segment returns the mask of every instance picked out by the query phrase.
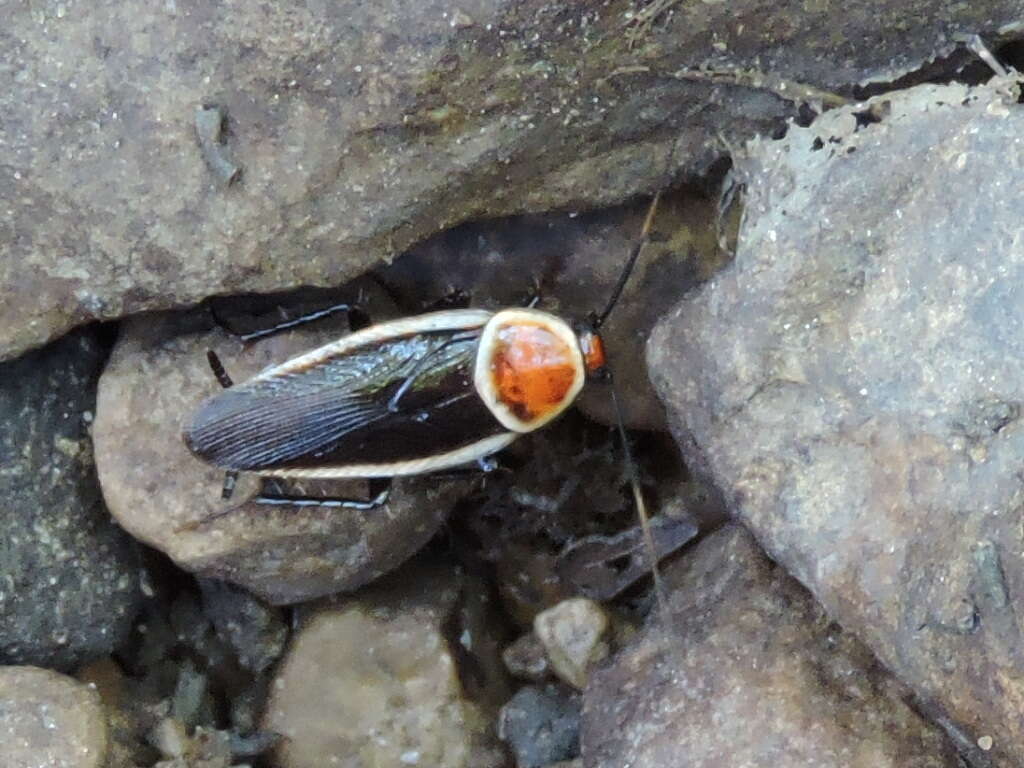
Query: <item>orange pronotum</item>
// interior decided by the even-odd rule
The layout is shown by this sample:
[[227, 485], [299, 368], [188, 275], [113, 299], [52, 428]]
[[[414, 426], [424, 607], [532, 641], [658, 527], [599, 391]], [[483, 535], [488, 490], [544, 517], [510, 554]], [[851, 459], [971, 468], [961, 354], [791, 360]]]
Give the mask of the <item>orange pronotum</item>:
[[571, 388], [577, 374], [572, 350], [563, 340], [541, 325], [518, 323], [502, 327], [497, 334], [498, 342], [492, 360], [492, 369], [499, 399], [522, 421], [529, 422], [541, 417], [560, 406]]

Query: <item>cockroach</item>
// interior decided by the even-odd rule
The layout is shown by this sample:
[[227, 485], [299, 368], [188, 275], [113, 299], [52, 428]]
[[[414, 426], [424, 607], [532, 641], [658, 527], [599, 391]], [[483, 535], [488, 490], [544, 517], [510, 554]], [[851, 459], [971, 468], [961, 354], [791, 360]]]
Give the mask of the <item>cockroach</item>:
[[[647, 239], [658, 201], [654, 198], [641, 232], [603, 311], [575, 325], [556, 315], [532, 307], [508, 308], [494, 312], [482, 309], [449, 309], [393, 320], [369, 326], [275, 366], [235, 387], [212, 351], [207, 356], [224, 390], [202, 402], [182, 437], [197, 458], [228, 471], [230, 482], [237, 472], [292, 479], [386, 478], [433, 473], [475, 463], [487, 470], [493, 456], [521, 436], [548, 424], [572, 404], [588, 379], [611, 379], [599, 330], [616, 305]], [[365, 502], [264, 494], [253, 500], [259, 503], [356, 507], [365, 508], [384, 502], [385, 494]]]
[[[434, 473], [476, 463], [485, 471], [493, 467], [491, 457], [522, 435], [543, 427], [570, 407], [589, 378], [612, 382], [599, 331], [616, 305], [649, 236], [659, 197], [655, 194], [636, 242], [603, 310], [576, 324], [534, 307], [500, 309], [448, 309], [371, 325], [270, 368], [236, 387], [213, 352], [207, 353], [211, 368], [224, 390], [202, 402], [182, 437], [190, 451], [201, 460], [227, 470], [223, 496], [228, 499], [238, 472], [293, 479], [387, 478]], [[614, 386], [611, 394], [657, 598], [664, 611], [664, 593], [657, 567], [654, 541]], [[385, 503], [387, 490], [366, 501], [261, 493], [255, 503], [369, 509]], [[281, 324], [270, 332], [324, 316], [320, 312]], [[248, 337], [268, 335], [264, 330]]]

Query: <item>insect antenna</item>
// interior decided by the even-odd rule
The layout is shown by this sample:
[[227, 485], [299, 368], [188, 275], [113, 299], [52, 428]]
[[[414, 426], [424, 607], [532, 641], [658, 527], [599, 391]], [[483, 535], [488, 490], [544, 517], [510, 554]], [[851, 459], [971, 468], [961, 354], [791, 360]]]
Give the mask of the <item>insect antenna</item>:
[[649, 516], [640, 483], [638, 470], [632, 454], [614, 381], [609, 373], [607, 378], [616, 419], [616, 428], [623, 448], [623, 452], [634, 501], [644, 541], [645, 548], [652, 577], [655, 598], [663, 624], [667, 628], [670, 614], [667, 593], [658, 564], [658, 559]]
[[[669, 654], [674, 658], [674, 669], [682, 669], [676, 645], [672, 641], [668, 631], [671, 625], [667, 592], [658, 563], [658, 557], [648, 512], [625, 426], [622, 410], [610, 367], [604, 369], [604, 376], [609, 386], [618, 433], [622, 444], [625, 462], [652, 578], [655, 600]], [[607, 319], [619, 300], [636, 263], [645, 246], [650, 242], [650, 233], [660, 199], [660, 190], [654, 196], [645, 218], [638, 241], [634, 246], [605, 307], [600, 314], [591, 317], [591, 328], [596, 331]]]
[[596, 331], [603, 325], [619, 300], [627, 282], [641, 253], [650, 240], [650, 232], [660, 198], [660, 189], [654, 196], [645, 218], [639, 239], [634, 246], [604, 309], [598, 314], [591, 318], [592, 329]]

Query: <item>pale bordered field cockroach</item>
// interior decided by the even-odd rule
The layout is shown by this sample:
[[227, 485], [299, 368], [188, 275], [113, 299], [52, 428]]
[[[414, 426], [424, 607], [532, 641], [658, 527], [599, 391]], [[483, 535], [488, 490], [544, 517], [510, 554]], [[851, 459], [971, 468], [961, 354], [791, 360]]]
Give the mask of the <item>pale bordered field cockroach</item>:
[[[500, 309], [449, 309], [373, 324], [265, 370], [235, 386], [212, 350], [208, 360], [223, 390], [201, 403], [182, 435], [188, 448], [198, 459], [227, 471], [223, 497], [229, 498], [237, 472], [290, 480], [399, 477], [451, 471], [476, 464], [485, 471], [493, 468], [492, 457], [521, 436], [547, 425], [570, 407], [588, 380], [612, 381], [599, 331], [611, 314], [648, 239], [659, 198], [655, 194], [637, 240], [603, 309], [576, 324], [532, 306]], [[614, 386], [610, 390], [658, 600], [663, 601], [653, 541]], [[369, 509], [386, 503], [387, 489], [367, 500], [313, 497], [264, 492], [249, 501], [261, 504]], [[321, 311], [249, 336], [253, 338], [323, 316]], [[230, 509], [211, 515], [199, 523], [230, 513]]]

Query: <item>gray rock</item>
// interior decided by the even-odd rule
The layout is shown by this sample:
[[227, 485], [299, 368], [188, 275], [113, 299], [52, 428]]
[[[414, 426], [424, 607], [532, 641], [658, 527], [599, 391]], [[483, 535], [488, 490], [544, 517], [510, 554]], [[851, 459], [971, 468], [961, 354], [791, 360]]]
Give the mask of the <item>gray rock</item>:
[[804, 588], [767, 559], [745, 529], [733, 523], [708, 537], [663, 572], [670, 594], [667, 616], [656, 616], [636, 642], [592, 674], [584, 694], [581, 738], [584, 767], [627, 766], [631, 768], [731, 768], [737, 766], [805, 766], [809, 768], [958, 768], [957, 752], [938, 729], [928, 724], [903, 701], [907, 693], [855, 637], [832, 624]]
[[[881, 5], [873, 2], [764, 3], [651, 3], [638, 12], [633, 1], [604, 5], [473, 0], [456, 9], [448, 2], [389, 0], [355, 12], [347, 5], [317, 3], [299, 8], [248, 1], [194, 11], [185, 5], [108, 1], [83, 7], [61, 2], [11, 6], [0, 34], [0, 71], [11, 74], [0, 98], [5, 124], [0, 152], [3, 259], [0, 263], [0, 354], [8, 356], [54, 337], [78, 322], [191, 303], [211, 293], [273, 290], [305, 283], [335, 285], [432, 233], [472, 218], [574, 205], [606, 205], [661, 186], [674, 169], [699, 174], [721, 153], [721, 144], [769, 130], [801, 102], [830, 98], [821, 92], [868, 81], [890, 80], [950, 50], [959, 33], [991, 34], [1020, 15], [1017, 0], [949, 4], [941, 0]], [[214, 125], [201, 144], [196, 134], [196, 109], [218, 107], [227, 118], [219, 144]]]
[[[219, 388], [206, 363], [206, 349], [217, 349], [229, 373], [239, 382], [271, 364], [319, 345], [345, 331], [325, 323], [274, 336], [245, 346], [222, 331], [196, 331], [195, 318], [166, 315], [141, 317], [126, 324], [100, 383], [94, 434], [99, 475], [110, 511], [131, 534], [166, 553], [180, 566], [200, 575], [236, 583], [274, 604], [299, 602], [334, 592], [353, 590], [394, 568], [423, 546], [439, 528], [455, 499], [466, 492], [466, 483], [429, 478], [395, 482], [388, 504], [371, 510], [271, 507], [245, 502], [256, 491], [255, 478], [244, 476], [230, 503], [220, 500], [223, 472], [201, 463], [188, 452], [181, 438], [182, 428], [200, 402]], [[341, 488], [304, 487], [305, 492], [365, 496], [366, 488], [350, 482]], [[236, 506], [230, 514], [208, 521], [208, 517]], [[192, 334], [179, 335], [191, 323]]]
[[95, 386], [105, 353], [93, 333], [81, 332], [0, 366], [0, 487], [0, 510], [4, 524], [0, 545], [0, 660], [9, 663], [28, 663], [68, 669], [84, 661], [110, 653], [126, 635], [140, 603], [138, 548], [111, 520], [100, 496], [88, 430], [95, 404]]
[[515, 754], [517, 768], [542, 768], [555, 762], [575, 758], [579, 753], [580, 698], [567, 689], [556, 685], [543, 686], [524, 686], [502, 707], [498, 724], [499, 737], [508, 744]]
[[1014, 82], [997, 79], [985, 88], [923, 86], [829, 114], [807, 129], [793, 128], [783, 142], [757, 141], [737, 164], [750, 196], [735, 263], [661, 324], [647, 347], [650, 365], [690, 464], [709, 474], [770, 553], [813, 592], [833, 617], [865, 640], [884, 664], [913, 687], [925, 707], [999, 765], [1024, 763], [1024, 728], [1018, 703], [1024, 696], [1024, 638], [1018, 616], [1024, 581], [1020, 518], [1024, 429], [1019, 410], [1024, 398], [1024, 249], [1019, 208], [1023, 119]]
[[503, 650], [502, 659], [509, 673], [518, 678], [539, 682], [550, 676], [550, 669], [543, 645], [533, 632], [529, 632], [520, 636]]
[[58, 766], [62, 768], [99, 768], [107, 764], [108, 739], [106, 717], [99, 696], [95, 690], [61, 674], [30, 666], [0, 667], [0, 742], [3, 746], [3, 766], [13, 768], [31, 768], [35, 766]]
[[205, 613], [213, 623], [218, 635], [234, 649], [242, 667], [257, 675], [261, 673], [281, 655], [288, 633], [282, 611], [266, 605], [249, 593], [224, 582], [207, 579], [199, 579]]

